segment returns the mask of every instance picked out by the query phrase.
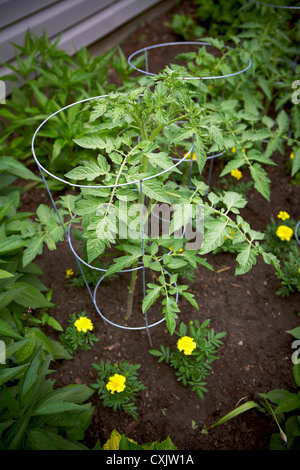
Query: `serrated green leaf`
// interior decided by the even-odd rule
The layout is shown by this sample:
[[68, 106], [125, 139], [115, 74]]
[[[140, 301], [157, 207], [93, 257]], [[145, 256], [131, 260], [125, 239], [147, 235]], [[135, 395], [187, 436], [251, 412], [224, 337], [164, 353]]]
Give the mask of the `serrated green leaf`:
[[285, 133], [286, 133], [289, 128], [290, 123], [289, 118], [287, 114], [283, 109], [278, 115], [276, 120], [278, 124], [279, 131], [281, 135]]
[[181, 292], [181, 295], [187, 299], [185, 300], [188, 300], [190, 304], [196, 308], [198, 311], [199, 309], [199, 307], [194, 297], [194, 295], [188, 292]]
[[204, 254], [208, 253], [222, 245], [225, 241], [224, 237], [230, 235], [228, 225], [228, 219], [224, 218], [213, 220], [209, 220], [205, 225], [206, 230], [204, 233], [204, 239], [203, 244], [200, 251], [200, 254]]
[[44, 204], [40, 204], [37, 209], [36, 212], [36, 214], [40, 222], [44, 225], [52, 221], [57, 221], [56, 214], [54, 213], [54, 209]]
[[87, 241], [87, 245], [88, 263], [91, 263], [104, 252], [105, 248], [105, 243], [101, 240], [99, 238], [95, 237], [96, 238], [89, 238]]
[[145, 155], [149, 161], [153, 166], [157, 166], [165, 170], [171, 168], [174, 164], [172, 161], [171, 157], [165, 152], [159, 152], [155, 153], [153, 152], [149, 152], [151, 153], [146, 153]]
[[82, 166], [79, 166], [71, 170], [67, 173], [65, 175], [67, 178], [77, 180], [83, 180], [92, 181], [96, 178], [106, 173], [94, 162], [92, 161], [84, 161]]
[[164, 202], [170, 204], [171, 204], [171, 201], [167, 195], [167, 194], [161, 182], [155, 179], [151, 179], [147, 180], [144, 180], [142, 184], [143, 189], [143, 193], [151, 199], [153, 199], [160, 202]]
[[300, 147], [293, 152], [294, 153], [294, 157], [292, 161], [292, 169], [291, 176], [294, 177], [296, 173], [300, 170]]
[[102, 207], [105, 202], [104, 198], [97, 197], [95, 196], [87, 195], [83, 198], [77, 199], [75, 203], [74, 209], [74, 213], [77, 215], [83, 215], [96, 213], [98, 209]]
[[250, 168], [250, 172], [252, 177], [254, 181], [254, 186], [257, 191], [266, 199], [270, 202], [270, 184], [271, 182], [266, 172], [261, 166], [260, 164], [256, 163], [254, 163]]
[[45, 235], [40, 236], [39, 234], [31, 239], [26, 243], [26, 247], [24, 251], [23, 250], [23, 255], [22, 259], [23, 267], [25, 267], [30, 263], [37, 257], [35, 256], [41, 255], [43, 251], [43, 244], [45, 240]]
[[105, 274], [105, 276], [109, 276], [117, 272], [119, 272], [128, 267], [132, 266], [139, 257], [138, 255], [129, 255], [127, 256], [123, 256], [119, 258], [115, 258], [113, 263], [108, 269]]
[[256, 257], [258, 252], [257, 249], [251, 248], [251, 244], [245, 244], [240, 248], [239, 249], [239, 253], [236, 259], [239, 264], [239, 265], [236, 269], [235, 274], [238, 275], [244, 274], [249, 271], [256, 262]]
[[170, 262], [168, 262], [167, 267], [168, 265], [168, 269], [179, 269], [187, 265], [188, 264], [186, 260], [179, 258], [181, 257], [172, 257]]
[[220, 177], [222, 177], [231, 172], [232, 170], [237, 169], [244, 165], [246, 163], [244, 158], [242, 158], [238, 157], [231, 160], [226, 164], [222, 171], [220, 175]]
[[163, 312], [165, 316], [167, 327], [171, 335], [174, 333], [176, 326], [176, 319], [178, 318], [177, 313], [180, 311], [178, 306], [174, 298], [168, 295], [163, 301], [162, 304], [164, 305], [163, 310]]
[[77, 139], [73, 139], [74, 142], [78, 145], [83, 148], [90, 149], [105, 149], [106, 147], [106, 142], [98, 136], [87, 136]]
[[227, 191], [222, 198], [223, 203], [224, 203], [229, 211], [233, 209], [234, 208], [244, 208], [247, 203], [247, 201], [244, 196], [238, 193], [231, 191]]
[[151, 306], [159, 297], [162, 286], [149, 283], [151, 284], [148, 284], [149, 289], [146, 290], [147, 294], [143, 299], [142, 306], [143, 313], [147, 312], [147, 311]]
[[282, 143], [282, 138], [280, 135], [276, 134], [275, 137], [269, 139], [268, 142], [265, 153], [265, 155], [267, 158], [272, 156], [275, 151], [279, 148], [281, 143]]

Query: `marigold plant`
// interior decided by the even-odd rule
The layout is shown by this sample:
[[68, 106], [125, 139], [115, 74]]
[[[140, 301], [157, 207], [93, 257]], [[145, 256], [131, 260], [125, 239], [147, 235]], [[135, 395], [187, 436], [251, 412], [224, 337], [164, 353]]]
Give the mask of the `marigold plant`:
[[[264, 237], [263, 241], [262, 246], [265, 251], [273, 254], [281, 260], [287, 259], [291, 250], [297, 249], [297, 239], [293, 236], [295, 231], [296, 223], [291, 217], [287, 217], [287, 212], [286, 214], [283, 210], [281, 215], [280, 211], [277, 218], [277, 220], [272, 217], [264, 232]], [[280, 221], [284, 216], [284, 226]], [[277, 270], [277, 272], [280, 272], [280, 265]], [[282, 217], [278, 217], [279, 215]]]
[[288, 256], [288, 258], [283, 261], [280, 271], [275, 273], [280, 282], [280, 287], [277, 289], [276, 294], [286, 298], [287, 297], [294, 293], [300, 292], [300, 252], [297, 247], [293, 247]]
[[164, 361], [176, 370], [175, 374], [178, 380], [185, 386], [190, 385], [200, 398], [204, 399], [204, 393], [208, 391], [206, 387], [205, 377], [209, 375], [211, 368], [210, 364], [217, 358], [216, 353], [218, 348], [223, 344], [221, 340], [226, 334], [225, 332], [215, 333], [213, 328], [208, 328], [210, 321], [208, 318], [201, 325], [197, 320], [189, 322], [189, 333], [187, 326], [182, 322], [180, 325], [179, 330], [174, 333], [180, 337], [176, 344], [176, 348], [171, 352], [170, 347], [165, 348], [162, 344], [159, 350], [150, 350], [150, 353], [158, 358], [158, 362]]
[[138, 419], [138, 409], [134, 402], [136, 398], [141, 391], [146, 390], [146, 386], [138, 379], [138, 369], [142, 366], [139, 364], [131, 365], [126, 360], [119, 363], [113, 364], [109, 361], [105, 363], [102, 359], [99, 364], [94, 363], [93, 366], [98, 374], [97, 382], [90, 386], [98, 391], [99, 397], [103, 400], [103, 406], [112, 407], [115, 412], [118, 409], [122, 409], [136, 420]]
[[86, 315], [85, 311], [80, 314], [71, 314], [69, 318], [69, 323], [66, 329], [61, 335], [61, 339], [63, 346], [67, 349], [70, 354], [73, 354], [75, 350], [79, 348], [84, 351], [89, 350], [93, 347], [93, 344], [99, 340], [93, 331], [94, 327], [92, 322]]

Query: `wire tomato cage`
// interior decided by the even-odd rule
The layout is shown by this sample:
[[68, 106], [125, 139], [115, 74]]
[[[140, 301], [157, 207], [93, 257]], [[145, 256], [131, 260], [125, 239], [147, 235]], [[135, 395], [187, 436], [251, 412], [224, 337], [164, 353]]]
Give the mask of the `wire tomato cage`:
[[[178, 41], [180, 42], [159, 43], [161, 44], [152, 45], [138, 50], [132, 53], [128, 58], [128, 64], [136, 71], [149, 77], [154, 77], [158, 75], [150, 71], [149, 56], [150, 52], [159, 48], [165, 49], [184, 46], [205, 46], [214, 47], [211, 43], [200, 41]], [[197, 94], [198, 98], [198, 103], [200, 103], [200, 94], [203, 80], [225, 80], [244, 73], [251, 67], [252, 63], [251, 57], [249, 59], [249, 63], [242, 69], [232, 73], [228, 74], [201, 76], [184, 76], [176, 77], [180, 80], [193, 81], [199, 81], [199, 85]], [[210, 186], [214, 163], [215, 159], [223, 155], [227, 149], [221, 151], [208, 153], [205, 159], [210, 162], [207, 181], [207, 185]], [[145, 69], [138, 68], [131, 62], [141, 54], [144, 54], [145, 65]], [[191, 180], [194, 161], [192, 153], [191, 156], [187, 161], [190, 166], [188, 180], [188, 186], [195, 190], [191, 185]], [[180, 158], [172, 157], [173, 161], [179, 162], [183, 161]], [[232, 48], [226, 45], [230, 50]]]
[[[282, 5], [262, 2], [257, 0], [249, 0], [249, 2], [247, 5], [247, 0], [244, 0], [244, 4], [243, 8], [244, 12], [244, 20], [246, 20], [246, 8], [249, 6], [255, 5], [263, 7], [272, 8], [276, 10], [277, 9], [282, 11], [286, 11], [292, 14], [295, 12], [300, 11], [300, 5], [298, 1], [298, 5]], [[293, 74], [295, 72], [295, 68], [299, 65], [298, 60], [298, 54], [294, 60], [284, 59], [283, 58], [277, 59], [281, 62], [284, 62], [290, 66], [292, 70]], [[274, 82], [274, 85], [282, 84], [282, 82]]]
[[[299, 246], [300, 246], [300, 220], [299, 220], [296, 225], [295, 230], [295, 237]], [[299, 234], [298, 236], [298, 232], [299, 230]]]
[[300, 6], [294, 5], [284, 5], [272, 4], [261, 2], [256, 0], [252, 0], [252, 2], [259, 5], [264, 6], [275, 8], [290, 10], [300, 10]]
[[[192, 142], [190, 150], [185, 154], [183, 158], [176, 162], [169, 168], [165, 169], [158, 173], [141, 179], [125, 183], [106, 185], [89, 185], [74, 183], [64, 179], [54, 174], [50, 171], [40, 162], [35, 149], [36, 141], [43, 126], [60, 113], [72, 107], [95, 100], [104, 99], [109, 97], [109, 95], [102, 95], [89, 98], [86, 98], [63, 107], [47, 117], [38, 127], [33, 135], [31, 143], [31, 148], [33, 156], [39, 170], [50, 199], [59, 221], [63, 229], [65, 237], [73, 254], [90, 296], [96, 310], [106, 325], [109, 324], [125, 330], [146, 330], [151, 347], [152, 343], [150, 332], [150, 328], [158, 325], [165, 321], [165, 317], [150, 324], [147, 310], [144, 314], [145, 322], [144, 326], [129, 326], [119, 324], [107, 318], [100, 309], [97, 302], [97, 292], [103, 280], [108, 269], [93, 266], [82, 258], [76, 251], [73, 245], [71, 234], [72, 221], [69, 225], [67, 230], [64, 224], [55, 202], [45, 175], [56, 180], [65, 185], [79, 190], [83, 188], [94, 189], [118, 188], [138, 185], [139, 189], [139, 202], [141, 209], [142, 247], [143, 257], [145, 254], [145, 240], [143, 210], [143, 182], [160, 176], [175, 169], [180, 163], [189, 158], [194, 146], [194, 141]], [[96, 284], [93, 293], [83, 269], [84, 266], [94, 270], [99, 271], [102, 275]], [[146, 292], [146, 277], [145, 273], [146, 267], [142, 261], [138, 261], [137, 267], [126, 269], [121, 269], [118, 273], [123, 273], [137, 271], [141, 270], [143, 279], [143, 295], [145, 298]], [[163, 268], [163, 272], [170, 277], [170, 273]], [[178, 303], [178, 291], [175, 296], [176, 303]], [[76, 213], [72, 219], [76, 219]], [[184, 236], [185, 231], [183, 230], [182, 237]], [[177, 287], [176, 281], [173, 286]], [[168, 254], [172, 253], [171, 249]]]

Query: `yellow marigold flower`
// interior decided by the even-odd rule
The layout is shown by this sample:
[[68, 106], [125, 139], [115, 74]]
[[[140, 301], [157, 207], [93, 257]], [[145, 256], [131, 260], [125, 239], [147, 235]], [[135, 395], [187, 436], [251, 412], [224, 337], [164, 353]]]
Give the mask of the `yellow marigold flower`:
[[[196, 160], [196, 155], [193, 151], [192, 156], [190, 155], [188, 159]], [[184, 157], [186, 157], [188, 153], [188, 152], [184, 154]]]
[[185, 355], [191, 355], [191, 354], [196, 347], [196, 343], [195, 343], [194, 339], [188, 336], [183, 336], [183, 337], [179, 339], [177, 343], [177, 347], [179, 351], [183, 351]]
[[[173, 253], [176, 254], [183, 252], [183, 249], [181, 248], [177, 251]], [[173, 251], [173, 246], [171, 246], [173, 245], [169, 246], [169, 250], [172, 251]]]
[[290, 241], [290, 240], [293, 235], [293, 231], [290, 227], [281, 225], [277, 228], [276, 233], [276, 235], [283, 241]]
[[239, 180], [240, 179], [242, 178], [242, 172], [240, 170], [236, 169], [235, 169], [231, 171], [231, 175], [235, 178]]
[[294, 154], [293, 151], [290, 155], [290, 158], [293, 159], [294, 158]]
[[283, 220], [291, 218], [290, 217], [290, 215], [285, 211], [280, 211], [278, 215], [277, 216], [278, 218]]
[[106, 385], [107, 390], [110, 391], [111, 394], [114, 394], [116, 392], [121, 393], [126, 387], [125, 383], [127, 378], [122, 375], [118, 374], [113, 374], [115, 375], [110, 377], [108, 382]]
[[232, 153], [236, 153], [236, 148], [234, 147], [232, 147], [231, 151]]
[[66, 272], [66, 278], [70, 278], [73, 274], [74, 276], [74, 272], [73, 269], [67, 269]]
[[78, 331], [83, 331], [85, 334], [88, 330], [92, 331], [93, 329], [93, 324], [90, 319], [84, 316], [80, 316], [74, 323], [75, 328], [76, 327]]

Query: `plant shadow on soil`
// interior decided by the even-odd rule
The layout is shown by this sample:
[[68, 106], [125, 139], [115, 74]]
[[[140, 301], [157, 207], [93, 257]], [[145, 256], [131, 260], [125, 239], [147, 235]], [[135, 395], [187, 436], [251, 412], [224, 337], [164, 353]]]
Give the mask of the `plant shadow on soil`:
[[[158, 362], [149, 352], [150, 344], [145, 330], [130, 331], [105, 324], [97, 312], [86, 287], [75, 287], [65, 280], [65, 270], [78, 267], [67, 241], [58, 244], [57, 251], [46, 251], [36, 260], [44, 273], [44, 281], [48, 288], [53, 288], [53, 301], [55, 305], [49, 312], [66, 328], [70, 314], [85, 311], [92, 320], [99, 340], [89, 352], [76, 351], [72, 360], [55, 361], [52, 365], [53, 375], [59, 386], [75, 383], [84, 383], [90, 385], [96, 382], [97, 374], [92, 364], [102, 360], [114, 363], [125, 359], [132, 364], [140, 363], [139, 378], [147, 387], [137, 400], [139, 420], [135, 421], [124, 412], [105, 408], [95, 392], [90, 399], [95, 407], [92, 423], [87, 430], [84, 443], [91, 449], [99, 440], [102, 445], [115, 429], [140, 443], [163, 440], [169, 435], [179, 450], [267, 450], [271, 434], [278, 431], [271, 417], [254, 410], [249, 411], [220, 426], [210, 430], [208, 434], [201, 433], [204, 426], [209, 426], [240, 404], [250, 400], [258, 400], [258, 393], [280, 388], [295, 392], [291, 356], [293, 351], [291, 347], [292, 337], [285, 332], [299, 326], [300, 294], [294, 294], [284, 299], [274, 294], [279, 286], [273, 267], [265, 264], [260, 258], [250, 272], [241, 276], [234, 276], [236, 264], [235, 257], [232, 253], [211, 255], [206, 258], [214, 268], [214, 272], [202, 267], [196, 270], [195, 282], [190, 283], [190, 291], [194, 294], [199, 306], [199, 312], [183, 299], [179, 298], [180, 313], [178, 323], [197, 319], [201, 322], [208, 318], [216, 332], [226, 332], [217, 360], [212, 363], [212, 374], [206, 378], [208, 391], [203, 401], [189, 388], [177, 382], [174, 372], [167, 364]], [[299, 216], [297, 209], [300, 205], [299, 186], [293, 185], [286, 169], [287, 154], [283, 156], [277, 153], [273, 156], [277, 166], [266, 168], [271, 182], [271, 199], [269, 203], [254, 190], [250, 193], [248, 205], [240, 212], [253, 229], [263, 231], [273, 215], [274, 219], [280, 210], [286, 210], [295, 221]], [[98, 305], [105, 316], [112, 321], [125, 325], [127, 275], [123, 275], [116, 278], [104, 281], [99, 288]], [[126, 56], [147, 45], [179, 40], [162, 23], [171, 21], [171, 16], [175, 9], [139, 29], [120, 44]], [[161, 345], [174, 347], [177, 337], [169, 334], [164, 322], [150, 329], [153, 348], [159, 349]], [[50, 204], [46, 191], [34, 188], [22, 196], [22, 210], [34, 210], [41, 203]], [[58, 340], [59, 333], [45, 326], [45, 332]], [[218, 163], [214, 168], [213, 177], [218, 177]]]

